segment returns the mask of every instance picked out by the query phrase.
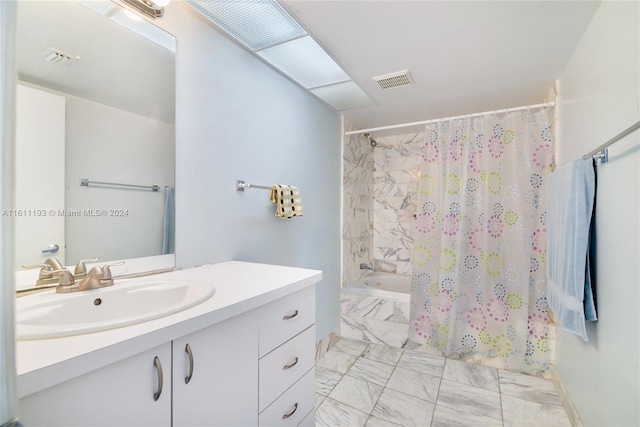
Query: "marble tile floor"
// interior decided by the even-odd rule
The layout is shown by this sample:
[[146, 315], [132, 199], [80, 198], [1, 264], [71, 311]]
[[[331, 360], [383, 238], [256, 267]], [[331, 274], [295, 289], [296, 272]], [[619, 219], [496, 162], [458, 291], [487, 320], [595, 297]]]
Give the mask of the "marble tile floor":
[[571, 425], [552, 382], [544, 379], [430, 355], [414, 350], [404, 349], [342, 337], [316, 364], [316, 427], [364, 426], [369, 427], [434, 427], [438, 426], [509, 427], [570, 427]]

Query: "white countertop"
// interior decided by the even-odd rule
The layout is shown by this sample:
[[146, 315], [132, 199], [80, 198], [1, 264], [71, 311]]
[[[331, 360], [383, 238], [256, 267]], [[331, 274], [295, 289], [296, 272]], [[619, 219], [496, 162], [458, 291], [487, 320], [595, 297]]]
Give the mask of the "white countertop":
[[[99, 332], [60, 338], [25, 341], [18, 341], [16, 347], [18, 379], [18, 396], [22, 397], [44, 389], [155, 347], [232, 317], [238, 315], [319, 282], [322, 278], [322, 271], [234, 261], [220, 263], [155, 275], [154, 278], [167, 279], [209, 281], [215, 286], [216, 292], [212, 297], [200, 304], [186, 310], [161, 318], [125, 327]], [[127, 284], [146, 278], [126, 279]], [[116, 287], [119, 281], [115, 279]]]

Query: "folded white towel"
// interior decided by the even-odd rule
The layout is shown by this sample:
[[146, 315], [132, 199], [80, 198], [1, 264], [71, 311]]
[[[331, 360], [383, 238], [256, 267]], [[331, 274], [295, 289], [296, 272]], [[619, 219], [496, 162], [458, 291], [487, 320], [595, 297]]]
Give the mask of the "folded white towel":
[[275, 216], [281, 218], [291, 218], [297, 216], [303, 216], [303, 208], [299, 189], [295, 186], [283, 185], [278, 184], [273, 186], [270, 193], [269, 200], [273, 202], [276, 206], [276, 211]]

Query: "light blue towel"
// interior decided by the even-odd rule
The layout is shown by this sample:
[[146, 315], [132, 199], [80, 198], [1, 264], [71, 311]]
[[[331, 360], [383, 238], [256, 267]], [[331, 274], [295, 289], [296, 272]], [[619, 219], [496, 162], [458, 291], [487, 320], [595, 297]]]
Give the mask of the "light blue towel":
[[171, 254], [175, 253], [175, 188], [168, 186], [164, 188], [164, 205], [163, 228], [162, 250], [162, 254]]
[[585, 325], [585, 306], [591, 320], [597, 320], [591, 287], [588, 257], [590, 230], [595, 193], [595, 173], [592, 159], [577, 159], [557, 170], [549, 176], [548, 194], [547, 255], [547, 300], [549, 307], [553, 310], [562, 329], [576, 334], [588, 341]]

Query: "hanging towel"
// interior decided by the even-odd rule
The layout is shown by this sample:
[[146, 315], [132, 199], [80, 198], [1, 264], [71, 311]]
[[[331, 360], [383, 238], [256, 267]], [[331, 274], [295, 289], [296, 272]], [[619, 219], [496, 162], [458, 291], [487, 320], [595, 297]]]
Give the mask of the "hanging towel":
[[164, 188], [164, 206], [163, 227], [162, 250], [162, 254], [171, 254], [175, 253], [175, 188], [168, 186]]
[[549, 176], [548, 194], [547, 253], [546, 271], [547, 279], [547, 301], [557, 318], [559, 325], [565, 330], [580, 336], [588, 342], [585, 325], [585, 313], [588, 313], [588, 320], [597, 320], [591, 286], [591, 275], [589, 269], [588, 252], [595, 193], [595, 174], [592, 159], [578, 159], [560, 168]]
[[283, 185], [273, 185], [269, 198], [276, 206], [276, 211], [275, 216], [281, 218], [290, 218], [303, 215], [303, 208], [299, 189], [295, 186]]

